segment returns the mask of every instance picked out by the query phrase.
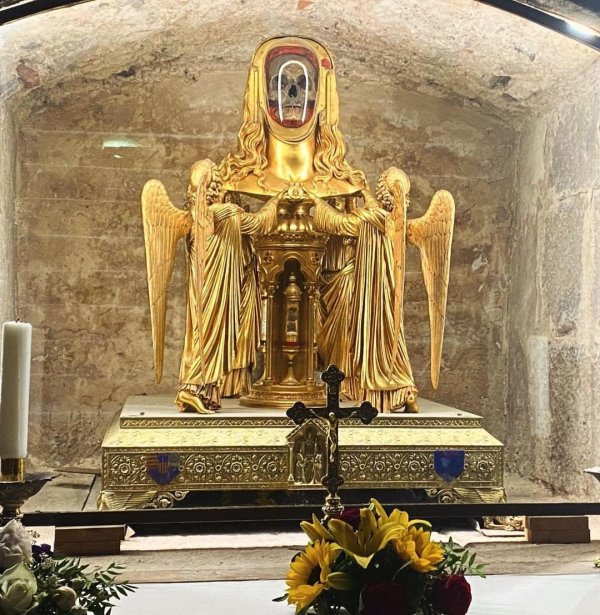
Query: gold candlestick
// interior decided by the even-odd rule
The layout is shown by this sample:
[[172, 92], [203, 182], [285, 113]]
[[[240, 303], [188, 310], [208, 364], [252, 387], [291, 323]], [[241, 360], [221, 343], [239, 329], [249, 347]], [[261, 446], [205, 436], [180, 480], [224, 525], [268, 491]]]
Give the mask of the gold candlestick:
[[25, 458], [2, 458], [0, 461], [0, 480], [4, 482], [21, 482], [25, 480]]

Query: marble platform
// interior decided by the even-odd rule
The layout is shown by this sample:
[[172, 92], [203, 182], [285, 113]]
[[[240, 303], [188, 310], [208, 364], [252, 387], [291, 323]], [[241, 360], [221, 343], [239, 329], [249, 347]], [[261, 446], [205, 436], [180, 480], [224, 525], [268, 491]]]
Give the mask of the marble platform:
[[[264, 490], [321, 489], [320, 478], [327, 470], [327, 429], [319, 422], [309, 421], [298, 427], [279, 409], [242, 407], [234, 400], [226, 400], [220, 412], [209, 415], [177, 412], [171, 396], [135, 396], [129, 398], [108, 429], [102, 445], [102, 490], [98, 505], [103, 509], [171, 506], [184, 499], [191, 490]], [[340, 424], [340, 469], [347, 489], [425, 489], [429, 497], [442, 501], [500, 502], [504, 497], [503, 480], [503, 445], [483, 428], [480, 416], [420, 398], [418, 414], [395, 413], [378, 415], [371, 425], [364, 425], [357, 419], [345, 419]]]

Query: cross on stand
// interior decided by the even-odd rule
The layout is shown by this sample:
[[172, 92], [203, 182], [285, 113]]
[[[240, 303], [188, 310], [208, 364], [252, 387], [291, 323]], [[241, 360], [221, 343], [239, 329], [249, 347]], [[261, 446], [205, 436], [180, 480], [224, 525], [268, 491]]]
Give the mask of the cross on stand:
[[368, 401], [363, 402], [360, 407], [340, 407], [339, 398], [340, 385], [346, 376], [335, 365], [331, 365], [322, 373], [321, 378], [327, 385], [327, 403], [326, 407], [309, 408], [302, 402], [297, 402], [285, 413], [295, 424], [300, 425], [310, 419], [325, 421], [328, 429], [327, 444], [328, 469], [326, 474], [322, 479], [322, 483], [328, 492], [322, 509], [325, 516], [324, 521], [342, 513], [344, 508], [337, 493], [344, 481], [339, 472], [339, 457], [338, 434], [339, 420], [356, 416], [365, 424], [370, 424], [378, 412]]

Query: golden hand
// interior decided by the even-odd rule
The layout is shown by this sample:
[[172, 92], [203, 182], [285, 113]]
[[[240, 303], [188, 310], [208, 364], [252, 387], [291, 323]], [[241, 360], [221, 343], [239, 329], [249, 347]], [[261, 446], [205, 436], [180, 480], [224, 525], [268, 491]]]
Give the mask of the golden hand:
[[319, 205], [327, 207], [332, 207], [329, 205], [322, 199], [314, 193], [305, 188], [304, 190], [310, 201], [312, 201], [315, 205]]
[[279, 192], [268, 200], [267, 204], [273, 204], [277, 206], [285, 196], [287, 191], [288, 191], [288, 188], [285, 188]]

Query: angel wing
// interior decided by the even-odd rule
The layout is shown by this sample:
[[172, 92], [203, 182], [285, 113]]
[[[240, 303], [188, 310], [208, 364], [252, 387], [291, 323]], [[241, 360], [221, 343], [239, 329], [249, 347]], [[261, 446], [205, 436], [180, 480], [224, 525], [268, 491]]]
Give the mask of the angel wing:
[[191, 232], [192, 218], [190, 212], [179, 209], [173, 206], [162, 183], [153, 178], [144, 185], [141, 198], [146, 257], [147, 275], [150, 305], [155, 370], [157, 382], [162, 379], [166, 312], [168, 288], [173, 270], [177, 241]]
[[438, 386], [448, 290], [451, 248], [455, 213], [455, 205], [453, 197], [448, 191], [440, 190], [434, 194], [429, 207], [425, 214], [417, 219], [407, 220], [407, 240], [419, 248], [421, 256], [421, 265], [428, 297], [431, 338], [431, 379], [434, 390]]

